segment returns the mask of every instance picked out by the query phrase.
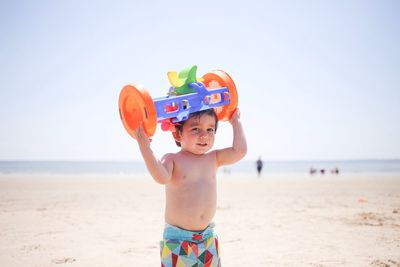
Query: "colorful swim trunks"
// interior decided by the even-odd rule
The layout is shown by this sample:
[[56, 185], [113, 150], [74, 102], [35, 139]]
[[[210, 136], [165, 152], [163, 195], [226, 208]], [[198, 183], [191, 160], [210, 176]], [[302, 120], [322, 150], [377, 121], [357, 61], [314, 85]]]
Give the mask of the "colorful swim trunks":
[[218, 239], [213, 229], [214, 225], [213, 223], [204, 230], [200, 232], [195, 232], [189, 231], [167, 224], [166, 224], [163, 235], [163, 239], [160, 243], [161, 267], [221, 267], [218, 245]]

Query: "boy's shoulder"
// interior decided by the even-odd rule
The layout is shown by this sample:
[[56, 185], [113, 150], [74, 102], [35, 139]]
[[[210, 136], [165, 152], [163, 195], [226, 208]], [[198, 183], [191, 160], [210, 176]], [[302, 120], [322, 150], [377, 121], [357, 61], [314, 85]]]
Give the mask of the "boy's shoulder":
[[162, 158], [164, 160], [172, 159], [176, 157], [177, 153], [167, 153], [163, 155]]

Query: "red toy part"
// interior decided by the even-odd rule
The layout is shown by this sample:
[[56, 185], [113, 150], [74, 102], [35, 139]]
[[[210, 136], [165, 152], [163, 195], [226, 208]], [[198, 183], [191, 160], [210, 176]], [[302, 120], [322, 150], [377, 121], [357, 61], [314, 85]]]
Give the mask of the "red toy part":
[[238, 105], [238, 95], [235, 84], [229, 75], [225, 72], [221, 70], [216, 70], [209, 73], [207, 73], [202, 77], [204, 80], [203, 82], [206, 87], [210, 89], [214, 88], [223, 87], [227, 87], [229, 92], [230, 98], [230, 104], [220, 107], [214, 109], [219, 120], [224, 121], [228, 121], [236, 109]]
[[153, 136], [156, 130], [157, 124], [157, 119], [156, 110], [152, 99], [146, 89], [140, 85], [136, 84], [134, 85], [127, 85], [121, 90], [119, 98], [119, 110], [121, 119], [124, 126], [128, 133], [134, 138], [135, 138], [134, 130], [143, 122], [143, 127], [146, 134], [149, 137]]

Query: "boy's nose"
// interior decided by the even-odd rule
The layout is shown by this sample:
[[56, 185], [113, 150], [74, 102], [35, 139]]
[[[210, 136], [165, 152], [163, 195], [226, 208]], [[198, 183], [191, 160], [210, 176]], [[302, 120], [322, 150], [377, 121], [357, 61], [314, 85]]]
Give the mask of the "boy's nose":
[[202, 138], [206, 137], [207, 135], [206, 131], [200, 131], [199, 137], [200, 136]]

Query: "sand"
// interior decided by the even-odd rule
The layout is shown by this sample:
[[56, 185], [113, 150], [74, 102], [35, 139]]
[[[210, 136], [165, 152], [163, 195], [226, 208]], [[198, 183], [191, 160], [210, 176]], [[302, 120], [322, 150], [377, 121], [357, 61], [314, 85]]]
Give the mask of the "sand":
[[[340, 266], [400, 266], [400, 176], [332, 176], [271, 176], [259, 178], [249, 175], [220, 175], [217, 213], [215, 218], [216, 230], [219, 236], [223, 266], [313, 266], [317, 267]], [[164, 224], [163, 217], [164, 196], [163, 187], [153, 182], [149, 175], [128, 176], [18, 175], [0, 175], [0, 266], [10, 267], [81, 266], [109, 267], [118, 266], [160, 266], [158, 246]]]

